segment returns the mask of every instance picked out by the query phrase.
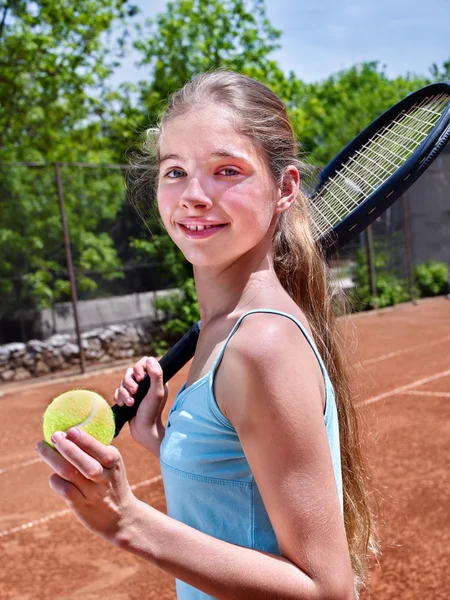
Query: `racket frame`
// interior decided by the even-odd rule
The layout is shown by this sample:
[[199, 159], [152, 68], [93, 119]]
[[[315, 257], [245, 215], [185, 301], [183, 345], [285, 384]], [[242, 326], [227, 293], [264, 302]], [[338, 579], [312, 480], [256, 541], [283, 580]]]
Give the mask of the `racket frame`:
[[337, 248], [343, 246], [375, 220], [420, 177], [422, 173], [433, 161], [450, 138], [450, 82], [441, 82], [428, 85], [411, 94], [385, 112], [371, 123], [322, 169], [319, 176], [319, 183], [310, 199], [312, 204], [330, 179], [335, 176], [346, 163], [368, 142], [380, 131], [391, 123], [404, 112], [422, 100], [433, 95], [444, 94], [449, 94], [449, 101], [440, 118], [422, 143], [401, 166], [340, 222], [322, 236], [319, 241], [326, 255], [334, 253]]

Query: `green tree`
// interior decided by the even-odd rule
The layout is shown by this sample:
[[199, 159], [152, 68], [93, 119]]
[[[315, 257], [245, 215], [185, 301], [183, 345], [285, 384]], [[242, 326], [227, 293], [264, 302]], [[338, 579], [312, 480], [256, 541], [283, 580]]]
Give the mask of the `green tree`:
[[[75, 3], [62, 0], [0, 0], [0, 160], [80, 160], [80, 141], [82, 146], [83, 160], [87, 160], [86, 149], [97, 145], [91, 133], [99, 131], [102, 109], [101, 94], [105, 87], [105, 81], [116, 65], [125, 41], [121, 31], [127, 19], [136, 9], [125, 0], [81, 0]], [[116, 51], [110, 51], [106, 38], [114, 35], [118, 38]]]
[[[82, 0], [74, 4], [59, 0], [35, 1], [17, 0], [0, 0], [0, 157], [1, 169], [0, 192], [0, 268], [1, 312], [13, 317], [70, 297], [53, 167], [36, 169], [3, 165], [15, 161], [51, 162], [55, 161], [112, 162], [119, 155], [106, 136], [105, 117], [111, 115], [111, 105], [118, 100], [107, 88], [106, 83], [125, 46], [125, 26], [136, 9], [125, 0]], [[88, 272], [101, 269], [105, 271], [104, 279], [119, 276], [120, 261], [106, 224], [113, 222], [124, 201], [125, 191], [121, 171], [69, 169], [62, 168], [65, 187], [65, 201], [79, 290], [86, 293], [97, 285]], [[112, 37], [118, 41], [110, 50]]]
[[[36, 308], [51, 307], [55, 302], [71, 298], [65, 259], [62, 229], [53, 166], [31, 169], [24, 167], [0, 167], [0, 274], [1, 314], [22, 319], [26, 311], [32, 312]], [[90, 275], [90, 271], [102, 270], [104, 279], [121, 277], [120, 262], [111, 237], [104, 226], [113, 220], [124, 200], [124, 186], [121, 172], [110, 173], [74, 170], [62, 167], [62, 178], [66, 185], [65, 204], [70, 231], [73, 260], [77, 273], [78, 291], [84, 293], [95, 291], [97, 283]]]
[[265, 13], [264, 0], [175, 0], [168, 3], [167, 10], [138, 28], [139, 38], [134, 45], [142, 54], [140, 65], [148, 68], [148, 82], [141, 82], [141, 98], [143, 105], [153, 109], [166, 99], [168, 95], [180, 87], [195, 74], [219, 67], [225, 67], [261, 78], [279, 76], [281, 72], [274, 61], [269, 59], [270, 52], [280, 47], [278, 41], [281, 35], [270, 23]]
[[430, 82], [424, 77], [416, 76], [398, 77], [390, 80], [377, 62], [368, 62], [340, 72], [321, 82], [306, 85], [299, 83], [291, 86], [292, 94], [288, 102], [297, 136], [310, 162], [322, 167], [337, 154], [342, 148], [375, 119], [391, 106], [412, 92]]
[[431, 79], [436, 82], [445, 81], [450, 81], [450, 57], [449, 60], [445, 61], [441, 66], [436, 63], [434, 63], [430, 69]]

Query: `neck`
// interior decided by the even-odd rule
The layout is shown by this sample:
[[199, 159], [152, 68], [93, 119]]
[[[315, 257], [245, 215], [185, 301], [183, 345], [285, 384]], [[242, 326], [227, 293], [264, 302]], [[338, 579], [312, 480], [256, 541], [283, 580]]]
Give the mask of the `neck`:
[[248, 310], [258, 305], [258, 297], [271, 286], [280, 285], [274, 269], [272, 256], [270, 252], [242, 256], [236, 261], [231, 264], [218, 267], [208, 268], [194, 267], [194, 273], [197, 296], [199, 304], [202, 327], [211, 322], [230, 315], [238, 315], [244, 308]]

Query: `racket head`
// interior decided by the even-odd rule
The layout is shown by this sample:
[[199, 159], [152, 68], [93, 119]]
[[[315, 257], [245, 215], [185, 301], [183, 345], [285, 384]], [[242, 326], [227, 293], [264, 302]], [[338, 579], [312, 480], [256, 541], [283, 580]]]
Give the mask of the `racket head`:
[[450, 139], [450, 81], [429, 85], [411, 94], [388, 110], [375, 120], [345, 147], [320, 173], [319, 183], [310, 200], [311, 229], [314, 237], [328, 255], [344, 245], [366, 228], [412, 185], [432, 163]]

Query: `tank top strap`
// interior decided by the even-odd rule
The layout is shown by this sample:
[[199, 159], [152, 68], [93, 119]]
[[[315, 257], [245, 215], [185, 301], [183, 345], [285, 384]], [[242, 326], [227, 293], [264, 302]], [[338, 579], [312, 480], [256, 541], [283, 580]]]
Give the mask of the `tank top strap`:
[[277, 314], [290, 319], [298, 326], [304, 335], [316, 356], [320, 366], [323, 375], [326, 383], [328, 380], [328, 374], [322, 359], [314, 342], [303, 324], [297, 319], [291, 315], [282, 311], [271, 309], [253, 309], [245, 313], [239, 318], [226, 339], [215, 361], [211, 370], [212, 376], [214, 377], [215, 372], [221, 361], [227, 345], [229, 341], [239, 327], [243, 319], [250, 314], [259, 313]]

